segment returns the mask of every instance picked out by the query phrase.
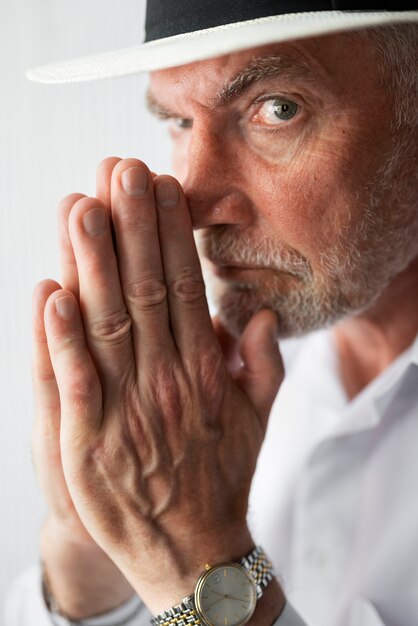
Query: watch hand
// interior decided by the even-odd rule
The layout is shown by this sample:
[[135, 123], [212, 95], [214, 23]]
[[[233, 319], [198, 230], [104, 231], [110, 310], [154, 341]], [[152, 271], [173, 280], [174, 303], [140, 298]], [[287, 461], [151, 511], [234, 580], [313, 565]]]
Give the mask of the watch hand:
[[248, 600], [242, 598], [238, 598], [231, 595], [225, 594], [221, 594], [217, 592], [212, 591], [212, 593], [214, 593], [217, 595], [222, 595], [222, 597], [215, 601], [213, 604], [209, 606], [206, 610], [208, 610], [213, 607], [213, 606], [219, 602], [224, 599], [232, 599], [236, 601], [249, 603], [248, 602]]
[[211, 589], [211, 593], [213, 594], [220, 595], [224, 597], [233, 597], [228, 593], [223, 593], [217, 592]]
[[218, 592], [215, 591], [211, 589], [212, 590], [210, 590], [212, 594], [221, 595], [223, 597], [225, 597], [227, 594], [222, 593]]
[[[222, 595], [222, 597], [215, 601], [215, 602], [205, 609], [206, 611], [210, 609], [216, 604], [221, 601], [225, 599], [226, 596]], [[220, 595], [222, 594], [217, 594]]]
[[229, 598], [242, 602], [246, 602], [248, 601], [241, 598], [238, 598], [228, 594], [222, 594], [213, 590], [211, 590], [211, 593], [218, 595], [221, 595], [225, 600], [225, 598]]

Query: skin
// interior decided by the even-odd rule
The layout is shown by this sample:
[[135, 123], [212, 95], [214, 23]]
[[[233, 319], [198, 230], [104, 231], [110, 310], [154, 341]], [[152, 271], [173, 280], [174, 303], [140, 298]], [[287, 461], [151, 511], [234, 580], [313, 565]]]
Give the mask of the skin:
[[[270, 240], [276, 249], [289, 248], [308, 260], [319, 285], [316, 295], [321, 298], [321, 287], [334, 280], [323, 271], [322, 257], [339, 238], [348, 239], [360, 220], [368, 199], [365, 190], [393, 145], [388, 114], [395, 107], [391, 95], [379, 84], [376, 63], [363, 42], [349, 35], [340, 35], [264, 47], [189, 66], [153, 73], [150, 88], [160, 102], [178, 113], [179, 118], [193, 119], [193, 128], [181, 131], [171, 122], [175, 172], [185, 191], [200, 241], [208, 240], [212, 245], [201, 248], [203, 252], [216, 250], [218, 240], [214, 225], [228, 225], [230, 250], [244, 232], [247, 246], [256, 248], [260, 241]], [[347, 277], [359, 287], [350, 294], [353, 313], [360, 302], [363, 310], [340, 321], [337, 316], [333, 337], [339, 359], [340, 376], [349, 400], [356, 395], [412, 343], [418, 329], [418, 251], [416, 243], [403, 269], [392, 278], [384, 266], [381, 242], [373, 249], [370, 240], [358, 244], [361, 254], [377, 257], [374, 266], [372, 258], [365, 276], [382, 275], [373, 292], [354, 272]], [[211, 95], [254, 56], [289, 53], [317, 68], [326, 83], [326, 88], [314, 85], [312, 90], [322, 103], [315, 102], [310, 120], [285, 128], [276, 122], [276, 133], [256, 133], [247, 121], [245, 126], [246, 141], [242, 140], [234, 116], [237, 109], [246, 120], [252, 117], [246, 112], [257, 95], [277, 92], [286, 95], [297, 92], [299, 88], [274, 78], [253, 89], [228, 110], [215, 115], [206, 107]], [[287, 295], [298, 287], [293, 276], [269, 270], [257, 270], [257, 276], [240, 274], [238, 278], [257, 283], [255, 298], [243, 298], [234, 284], [235, 274], [224, 274], [221, 280], [211, 278], [215, 266], [208, 264], [208, 284], [213, 283], [213, 296], [219, 303], [221, 316], [231, 332], [238, 334], [261, 301], [278, 312], [280, 333], [281, 309], [268, 294], [279, 283], [279, 292]], [[390, 224], [396, 220], [396, 208], [400, 201], [415, 208], [418, 201], [416, 192], [407, 192], [416, 176], [417, 144], [402, 163], [393, 180], [404, 178], [404, 189], [391, 194], [396, 185], [390, 182], [377, 209], [383, 221]], [[388, 242], [400, 249], [408, 238], [408, 222], [405, 218], [401, 239]], [[417, 233], [416, 216], [411, 232]], [[414, 138], [417, 131], [406, 129]]]
[[[379, 167], [392, 142], [387, 123], [387, 94], [376, 82], [375, 69], [359, 43], [350, 48], [350, 64], [340, 36], [264, 47], [262, 52], [288, 52], [322, 69], [329, 87], [319, 95], [324, 107], [313, 107], [311, 132], [298, 121], [280, 135], [253, 131], [246, 113], [253, 93], [216, 115], [207, 108], [208, 98], [257, 52], [252, 50], [151, 74], [151, 87], [155, 95], [182, 118], [193, 119], [193, 128], [186, 132], [173, 129], [175, 178], [153, 175], [140, 160], [108, 158], [99, 165], [95, 199], [72, 193], [58, 207], [63, 282], [42, 281], [34, 291], [34, 386], [37, 411], [33, 447], [38, 476], [51, 509], [42, 547], [53, 589], [68, 614], [75, 618], [88, 617], [120, 604], [136, 590], [154, 614], [174, 604], [191, 592], [205, 563], [239, 558], [254, 545], [246, 524], [248, 491], [273, 400], [284, 376], [274, 336], [277, 319], [271, 310], [256, 311], [248, 301], [244, 320], [227, 314], [210, 321], [191, 227], [202, 230], [203, 240], [224, 226], [235, 233], [246, 233], [255, 244], [267, 236], [307, 258], [314, 272], [321, 276], [320, 250], [359, 219], [364, 186]], [[342, 358], [341, 375], [349, 396], [353, 396], [411, 342], [418, 328], [417, 314], [413, 311], [417, 270], [413, 263], [383, 290], [379, 300], [360, 316], [339, 323], [335, 330], [336, 345]], [[83, 589], [68, 547], [70, 534], [88, 563], [95, 563], [115, 592], [105, 602], [90, 581]], [[284, 597], [276, 581], [272, 583], [258, 606], [251, 623], [272, 623], [282, 610]], [[295, 277], [269, 270], [242, 271], [239, 279], [256, 281], [262, 294], [279, 280], [284, 294], [295, 288]], [[136, 165], [147, 171], [148, 191], [144, 196], [126, 194], [121, 187], [121, 174]], [[88, 237], [83, 228], [83, 215], [98, 206], [107, 214], [107, 229], [102, 236]], [[170, 181], [180, 194], [175, 209], [155, 202], [157, 187]], [[55, 312], [55, 301], [65, 296], [73, 303], [73, 317], [61, 320]], [[218, 288], [234, 301], [234, 283], [227, 274]], [[196, 508], [190, 496], [202, 492], [210, 506]], [[243, 136], [236, 127], [237, 107], [248, 123]], [[257, 91], [285, 90], [275, 79]], [[400, 307], [389, 306], [394, 292]], [[82, 587], [85, 595], [73, 601]], [[390, 197], [382, 210], [390, 211]]]
[[[148, 176], [148, 191], [143, 197], [129, 196], [121, 188], [122, 173], [140, 162], [125, 160], [117, 164], [112, 173], [112, 217], [118, 242], [118, 265], [114, 254], [109, 221], [103, 234], [88, 238], [83, 219], [92, 208], [97, 212], [97, 198], [82, 198], [74, 204], [69, 219], [69, 231], [77, 262], [84, 330], [74, 295], [58, 289], [47, 300], [44, 315], [48, 345], [61, 400], [60, 448], [64, 474], [72, 500], [83, 524], [128, 579], [153, 612], [158, 612], [192, 589], [205, 561], [232, 560], [249, 551], [253, 543], [245, 523], [249, 486], [266, 427], [268, 414], [282, 376], [281, 360], [272, 334], [272, 313], [259, 315], [244, 337], [240, 350], [244, 366], [234, 377], [230, 375], [208, 313], [187, 206], [178, 183], [170, 180], [179, 200], [172, 206], [164, 207], [164, 197], [158, 204], [158, 232], [154, 197], [169, 178]], [[73, 307], [72, 316], [57, 317], [54, 303], [66, 294]], [[160, 254], [157, 235], [165, 243]], [[178, 241], [185, 237], [179, 254]], [[199, 500], [189, 496], [199, 493]]]

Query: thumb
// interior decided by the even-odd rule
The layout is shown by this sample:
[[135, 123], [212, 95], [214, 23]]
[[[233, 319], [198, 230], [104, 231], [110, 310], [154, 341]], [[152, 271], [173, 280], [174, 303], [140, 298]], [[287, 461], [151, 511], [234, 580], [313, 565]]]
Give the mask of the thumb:
[[284, 377], [284, 367], [278, 344], [277, 331], [277, 316], [273, 311], [266, 309], [254, 315], [248, 323], [240, 339], [239, 352], [244, 365], [234, 379], [248, 396], [260, 417], [263, 430], [265, 430], [272, 405]]
[[212, 324], [229, 372], [234, 379], [236, 372], [242, 368], [242, 362], [238, 350], [239, 345], [237, 339], [229, 333], [221, 321], [219, 315], [212, 317]]

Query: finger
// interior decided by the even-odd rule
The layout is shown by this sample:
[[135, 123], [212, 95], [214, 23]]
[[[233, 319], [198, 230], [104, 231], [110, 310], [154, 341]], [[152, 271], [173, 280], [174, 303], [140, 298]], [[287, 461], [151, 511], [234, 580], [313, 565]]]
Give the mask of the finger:
[[277, 341], [277, 317], [271, 310], [263, 310], [253, 316], [245, 329], [240, 341], [240, 354], [244, 365], [235, 380], [246, 393], [250, 399], [260, 418], [262, 426], [265, 432], [271, 407], [284, 377], [284, 368]]
[[79, 295], [79, 283], [78, 272], [73, 249], [68, 230], [68, 221], [70, 213], [75, 203], [86, 195], [79, 193], [73, 193], [63, 198], [58, 206], [57, 214], [58, 237], [60, 254], [61, 274], [61, 279], [63, 288], [71, 290], [78, 298]]
[[50, 511], [64, 519], [68, 516], [68, 511], [72, 509], [72, 504], [68, 492], [62, 470], [60, 446], [60, 437], [61, 409], [59, 392], [49, 352], [44, 323], [44, 311], [49, 295], [62, 288], [56, 281], [47, 279], [37, 284], [33, 293], [32, 306], [33, 312], [32, 377], [35, 405], [35, 418], [31, 438], [32, 458], [37, 478]]
[[166, 358], [175, 350], [169, 326], [169, 318], [165, 282], [158, 235], [157, 219], [151, 175], [145, 164], [137, 159], [125, 159], [114, 168], [112, 178], [112, 217], [115, 229], [118, 249], [118, 264], [125, 301], [132, 320], [132, 334], [137, 363], [146, 358], [152, 360], [163, 348]]
[[117, 252], [117, 244], [113, 224], [111, 218], [111, 179], [113, 170], [117, 163], [123, 159], [116, 157], [107, 157], [100, 162], [96, 170], [96, 196], [103, 204], [109, 212], [110, 226], [113, 246], [116, 254]]
[[44, 324], [44, 311], [46, 303], [50, 295], [61, 287], [56, 281], [48, 279], [37, 284], [33, 292], [32, 305], [32, 376], [35, 416], [31, 437], [32, 459], [38, 482], [43, 492], [48, 508], [56, 514], [64, 516], [69, 507], [68, 502], [68, 494], [62, 474], [60, 452], [60, 401], [59, 392], [49, 353]]
[[212, 324], [217, 338], [222, 351], [222, 353], [230, 374], [234, 374], [240, 370], [241, 370], [243, 364], [239, 352], [239, 342], [234, 336], [230, 335], [222, 323], [220, 317], [217, 315], [212, 317]]
[[82, 198], [74, 206], [69, 217], [69, 232], [77, 263], [80, 286], [80, 307], [85, 329], [87, 345], [96, 365], [99, 375], [111, 393], [134, 364], [131, 330], [132, 321], [127, 311], [121, 288], [117, 262], [111, 236], [109, 216], [108, 210], [95, 198]]
[[209, 344], [215, 346], [215, 337], [205, 294], [205, 290], [200, 263], [196, 248], [189, 209], [181, 185], [171, 176], [158, 176], [154, 181], [158, 220], [159, 236], [169, 303], [170, 322], [176, 345], [180, 352], [185, 355], [195, 350], [199, 351]]
[[[122, 159], [119, 157], [107, 157], [100, 162], [96, 171], [96, 196], [104, 205], [106, 207], [110, 209], [111, 205], [111, 181], [113, 169]], [[154, 172], [150, 172], [152, 179], [158, 175]]]
[[44, 311], [46, 302], [52, 293], [61, 287], [56, 281], [48, 279], [37, 284], [34, 290], [32, 300], [32, 380], [35, 402], [35, 421], [42, 419], [48, 430], [54, 432], [59, 431], [60, 400], [54, 372], [50, 358], [44, 324]]
[[102, 393], [99, 379], [86, 345], [81, 316], [76, 298], [70, 291], [58, 289], [50, 295], [45, 305], [44, 318], [45, 330], [52, 364], [59, 392], [61, 408], [61, 447], [64, 464], [64, 451], [70, 446], [73, 450], [79, 446], [87, 445], [99, 431], [102, 423]]
[[[72, 208], [77, 200], [88, 196], [80, 193], [75, 193], [64, 197], [59, 204], [57, 213], [58, 223], [58, 234], [60, 254], [62, 287], [71, 290], [78, 298], [79, 294], [79, 283], [78, 272], [74, 253], [69, 235], [68, 226], [69, 216]], [[115, 165], [120, 159], [117, 157], [108, 157], [99, 163], [96, 173], [96, 195], [110, 211], [110, 185], [111, 173]]]
[[113, 169], [122, 159], [118, 157], [107, 157], [100, 162], [96, 170], [96, 197], [102, 202], [104, 206], [110, 210], [111, 204], [111, 180]]

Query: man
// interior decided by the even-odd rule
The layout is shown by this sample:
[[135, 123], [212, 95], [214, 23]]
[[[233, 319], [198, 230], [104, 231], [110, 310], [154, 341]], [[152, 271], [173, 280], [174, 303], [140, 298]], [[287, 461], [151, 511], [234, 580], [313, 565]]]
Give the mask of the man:
[[[35, 466], [51, 511], [42, 535], [45, 606], [33, 572], [16, 585], [8, 608], [10, 623], [137, 624], [155, 616], [155, 623], [295, 625], [303, 624], [412, 626], [418, 619], [417, 501], [413, 493], [417, 471], [418, 259], [416, 65], [417, 25], [402, 23], [416, 20], [418, 12], [324, 13], [320, 2], [312, 13], [277, 13], [277, 3], [237, 3], [223, 11], [221, 6], [168, 7], [153, 1], [148, 6], [148, 38], [163, 40], [142, 49], [152, 71], [148, 96], [149, 109], [170, 122], [177, 179], [155, 175], [138, 159], [108, 158], [99, 165], [95, 199], [72, 193], [60, 205], [63, 280], [40, 282], [34, 293], [34, 384], [37, 407], [34, 441]], [[135, 54], [120, 64], [90, 62], [59, 70], [71, 80], [140, 70]], [[192, 229], [196, 230], [219, 315], [210, 320]], [[285, 354], [286, 377], [276, 339], [308, 334], [294, 354]], [[279, 389], [265, 442], [259, 456], [272, 404]], [[194, 35], [170, 39], [175, 33], [193, 31]], [[369, 30], [385, 22], [399, 25]]]

